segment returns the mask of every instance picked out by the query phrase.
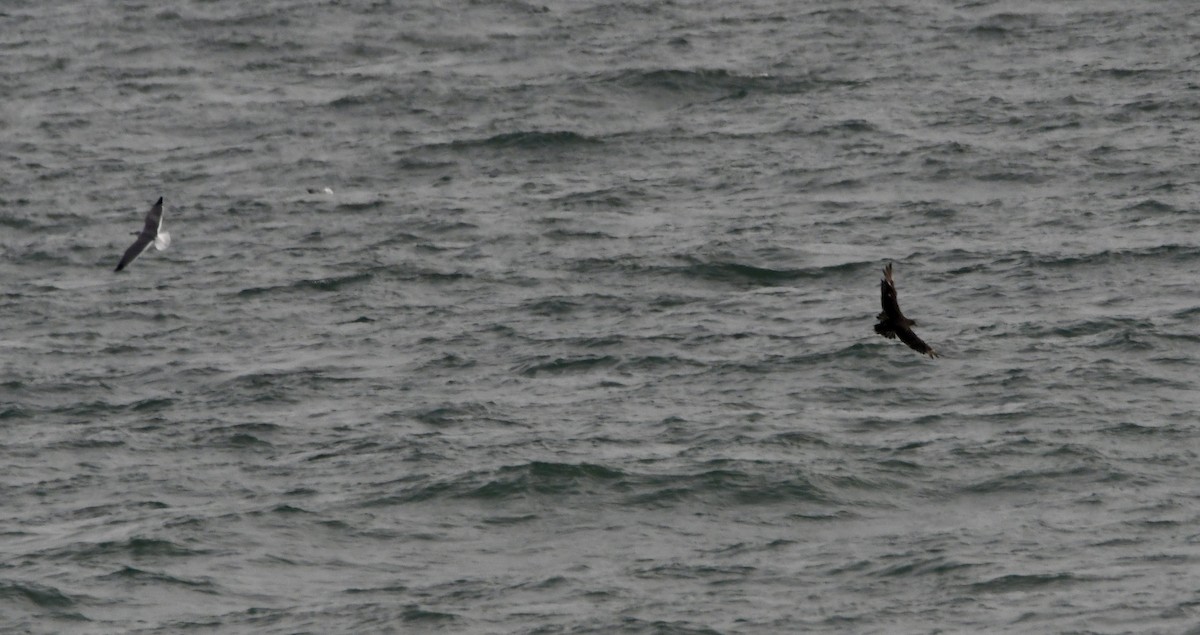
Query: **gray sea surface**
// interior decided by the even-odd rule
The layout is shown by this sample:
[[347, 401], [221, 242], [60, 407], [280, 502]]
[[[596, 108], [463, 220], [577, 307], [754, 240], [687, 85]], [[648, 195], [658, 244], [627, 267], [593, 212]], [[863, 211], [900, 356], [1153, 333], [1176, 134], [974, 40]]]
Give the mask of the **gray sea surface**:
[[[838, 0], [832, 2], [368, 0], [6, 1], [0, 5], [0, 578], [0, 632], [109, 634], [616, 633], [1200, 633], [1200, 335], [1200, 52], [1194, 1]], [[873, 333], [881, 267], [894, 262], [901, 307], [943, 357], [933, 360]], [[174, 244], [112, 271], [159, 195]]]

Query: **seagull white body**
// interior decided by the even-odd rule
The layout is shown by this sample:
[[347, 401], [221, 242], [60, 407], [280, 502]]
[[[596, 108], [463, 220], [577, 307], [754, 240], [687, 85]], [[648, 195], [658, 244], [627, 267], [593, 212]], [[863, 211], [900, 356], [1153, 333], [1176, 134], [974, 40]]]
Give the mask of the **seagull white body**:
[[164, 250], [171, 244], [171, 238], [169, 232], [161, 231], [163, 214], [162, 205], [162, 200], [161, 196], [147, 214], [143, 229], [135, 234], [139, 237], [135, 241], [125, 252], [115, 270], [119, 272], [140, 255], [145, 248], [153, 242], [156, 250]]

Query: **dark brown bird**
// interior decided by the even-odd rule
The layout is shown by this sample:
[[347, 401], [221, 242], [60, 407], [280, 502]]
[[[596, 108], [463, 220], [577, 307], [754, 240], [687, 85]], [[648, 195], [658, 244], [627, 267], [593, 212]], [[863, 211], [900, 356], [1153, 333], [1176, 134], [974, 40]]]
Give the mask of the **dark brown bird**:
[[171, 239], [169, 232], [161, 230], [163, 212], [162, 205], [163, 200], [161, 196], [146, 215], [143, 229], [139, 232], [134, 232], [138, 237], [132, 245], [127, 249], [116, 267], [115, 271], [120, 272], [131, 262], [140, 255], [147, 246], [153, 243], [158, 250], [166, 249], [170, 245]]
[[897, 295], [892, 273], [892, 266], [890, 262], [883, 270], [883, 278], [881, 282], [881, 297], [883, 311], [876, 316], [879, 321], [874, 327], [875, 332], [889, 339], [898, 339], [913, 349], [932, 358], [940, 357], [938, 353], [917, 336], [911, 329], [917, 323], [903, 315], [898, 304]]

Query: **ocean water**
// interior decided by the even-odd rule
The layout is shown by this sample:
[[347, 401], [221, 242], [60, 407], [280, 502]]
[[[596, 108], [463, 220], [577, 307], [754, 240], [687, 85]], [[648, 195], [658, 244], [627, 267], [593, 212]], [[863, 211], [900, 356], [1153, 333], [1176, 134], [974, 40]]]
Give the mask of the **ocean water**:
[[[1200, 633], [1200, 479], [1197, 475], [1200, 270], [1200, 82], [1193, 2], [934, 0], [803, 2], [258, 1], [94, 2], [12, 0], [0, 6], [0, 520], [0, 631], [7, 633], [687, 633]], [[934, 361], [873, 333], [881, 266], [894, 262], [901, 306], [942, 357]], [[159, 195], [174, 244], [111, 271]]]

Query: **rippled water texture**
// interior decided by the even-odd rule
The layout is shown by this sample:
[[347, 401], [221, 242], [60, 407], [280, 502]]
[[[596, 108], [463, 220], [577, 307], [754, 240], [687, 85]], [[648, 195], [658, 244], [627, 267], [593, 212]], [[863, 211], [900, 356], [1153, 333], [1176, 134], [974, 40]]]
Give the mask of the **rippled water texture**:
[[[1197, 151], [1199, 99], [1193, 3], [936, 1], [799, 3], [391, 2], [13, 2], [0, 6], [0, 318], [0, 631], [18, 633], [1069, 633], [1188, 632], [1196, 622], [1200, 538], [1197, 490]], [[943, 357], [934, 361], [873, 333], [881, 266], [893, 261], [901, 307]], [[118, 275], [112, 270], [156, 197], [163, 196], [170, 249], [148, 251]]]

